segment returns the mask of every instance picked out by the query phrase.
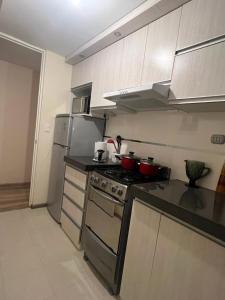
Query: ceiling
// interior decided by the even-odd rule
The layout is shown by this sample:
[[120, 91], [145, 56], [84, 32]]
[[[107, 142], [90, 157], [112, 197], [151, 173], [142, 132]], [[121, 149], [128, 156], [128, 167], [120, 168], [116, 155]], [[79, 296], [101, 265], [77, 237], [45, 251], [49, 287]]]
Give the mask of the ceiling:
[[37, 0], [3, 0], [2, 6], [0, 12], [0, 31], [32, 44], [41, 48], [50, 50], [64, 56], [69, 54], [103, 31], [145, 1], [146, 0]]
[[6, 39], [2, 38], [0, 38], [0, 60], [2, 60], [15, 64], [25, 67], [33, 69], [38, 71], [40, 70], [41, 62], [41, 53], [37, 52], [25, 47], [21, 46]]

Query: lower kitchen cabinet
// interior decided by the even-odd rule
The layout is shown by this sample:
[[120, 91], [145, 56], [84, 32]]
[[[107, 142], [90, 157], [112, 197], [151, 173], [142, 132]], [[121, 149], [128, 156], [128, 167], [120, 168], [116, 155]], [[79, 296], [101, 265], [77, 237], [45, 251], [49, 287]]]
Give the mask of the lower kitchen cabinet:
[[65, 175], [64, 190], [62, 209], [61, 220], [62, 228], [71, 240], [75, 246], [79, 249], [81, 249], [81, 235], [82, 231], [83, 219], [85, 204], [85, 200], [87, 184], [88, 173], [85, 173], [74, 168], [68, 165], [66, 165]]
[[86, 189], [87, 181], [87, 173], [82, 172], [77, 169], [73, 168], [68, 165], [66, 165], [65, 173], [65, 177], [66, 179], [79, 187], [84, 190]]
[[225, 299], [225, 248], [178, 223], [164, 216], [161, 217], [160, 227], [153, 267], [150, 285], [150, 293], [148, 299], [160, 300], [164, 299], [171, 300], [210, 300], [214, 299], [219, 300]]
[[74, 245], [75, 245], [77, 249], [81, 249], [80, 241], [81, 233], [80, 227], [76, 226], [71, 218], [63, 211], [62, 210], [61, 218], [61, 222], [62, 228], [66, 234], [70, 239]]
[[151, 208], [139, 202], [134, 201], [129, 234], [120, 294], [122, 300], [191, 300], [209, 300], [213, 299], [220, 300], [225, 300], [225, 248], [179, 223], [155, 211]]
[[157, 212], [134, 200], [128, 241], [123, 275], [120, 295], [121, 299], [126, 300], [145, 300], [149, 299], [150, 286], [149, 286], [156, 244], [158, 231], [160, 220], [160, 214]]

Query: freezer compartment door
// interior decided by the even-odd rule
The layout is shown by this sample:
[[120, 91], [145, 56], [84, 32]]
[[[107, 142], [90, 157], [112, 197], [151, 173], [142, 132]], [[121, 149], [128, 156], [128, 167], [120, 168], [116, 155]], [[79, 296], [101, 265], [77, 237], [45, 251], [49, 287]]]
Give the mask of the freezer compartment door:
[[72, 118], [70, 116], [66, 116], [60, 115], [58, 116], [56, 116], [55, 122], [54, 139], [54, 143], [64, 146], [69, 146], [70, 136], [71, 132], [70, 131], [71, 126], [70, 126]]
[[48, 210], [52, 217], [59, 223], [60, 221], [61, 214], [62, 200], [64, 184], [64, 177], [65, 169], [64, 156], [67, 155], [67, 148], [57, 145], [53, 145], [52, 155], [51, 166], [49, 184], [48, 198], [48, 202], [47, 204]]
[[102, 141], [103, 139], [104, 132], [105, 126], [105, 121], [104, 119], [82, 116], [75, 116], [73, 119], [72, 133], [71, 136], [70, 155], [81, 156], [93, 156], [94, 154], [94, 146], [96, 141]]

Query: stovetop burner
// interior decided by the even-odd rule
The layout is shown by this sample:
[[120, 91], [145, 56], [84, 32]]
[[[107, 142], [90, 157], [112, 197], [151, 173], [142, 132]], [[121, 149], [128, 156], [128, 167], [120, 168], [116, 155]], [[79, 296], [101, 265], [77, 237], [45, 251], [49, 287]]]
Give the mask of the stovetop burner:
[[98, 173], [111, 179], [127, 185], [134, 184], [143, 183], [152, 181], [165, 180], [169, 179], [170, 175], [170, 169], [169, 169], [165, 167], [161, 169], [160, 174], [157, 176], [145, 176], [140, 173], [137, 171], [129, 171], [122, 168], [115, 169], [99, 170]]

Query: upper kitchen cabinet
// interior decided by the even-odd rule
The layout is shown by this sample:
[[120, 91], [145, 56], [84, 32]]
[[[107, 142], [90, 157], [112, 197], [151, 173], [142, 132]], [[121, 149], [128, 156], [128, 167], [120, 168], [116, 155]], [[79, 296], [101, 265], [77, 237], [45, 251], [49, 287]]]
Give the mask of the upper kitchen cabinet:
[[141, 84], [141, 78], [144, 60], [145, 46], [146, 46], [147, 30], [148, 26], [145, 27], [124, 38], [124, 46], [122, 56], [121, 66], [120, 73], [120, 89], [137, 86]]
[[93, 72], [93, 56], [91, 56], [77, 64], [73, 66], [72, 74], [72, 78], [71, 87], [73, 88], [82, 85], [92, 82]]
[[223, 35], [225, 35], [225, 19], [224, 15], [225, 11], [225, 0], [192, 0], [183, 6], [179, 34], [178, 45], [177, 50], [189, 47]]
[[103, 98], [103, 94], [119, 88], [119, 77], [121, 61], [123, 48], [123, 39], [117, 42], [99, 52], [93, 56], [94, 64], [93, 81], [92, 88], [91, 103], [91, 107], [99, 107], [103, 106], [116, 105], [110, 101]]
[[178, 34], [179, 24], [181, 13], [181, 8], [180, 8], [155, 21], [148, 26], [148, 31], [146, 49], [144, 63], [142, 78], [142, 84], [147, 84], [153, 82], [157, 82], [171, 80], [172, 74], [173, 65], [175, 56], [176, 46]]
[[174, 99], [181, 100], [179, 99], [202, 98], [211, 98], [215, 99], [221, 96], [225, 96], [225, 42], [221, 42], [216, 44], [178, 55], [176, 56], [171, 85], [170, 99]]

